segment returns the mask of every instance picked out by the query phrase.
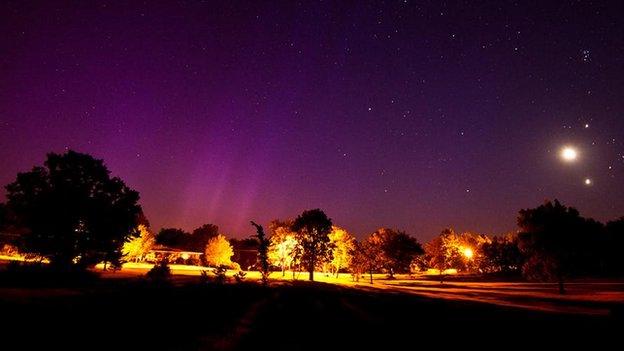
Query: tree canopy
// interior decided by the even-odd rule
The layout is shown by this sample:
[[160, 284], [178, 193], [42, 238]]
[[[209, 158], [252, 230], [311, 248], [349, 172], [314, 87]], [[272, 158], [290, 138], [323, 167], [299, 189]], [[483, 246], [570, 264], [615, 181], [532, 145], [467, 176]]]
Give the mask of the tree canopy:
[[269, 227], [272, 233], [269, 239], [268, 258], [271, 264], [280, 268], [282, 272], [282, 276], [284, 276], [286, 269], [291, 269], [294, 265], [299, 263], [298, 246], [300, 245], [297, 239], [296, 233], [291, 231], [292, 222], [283, 222], [276, 220], [271, 222]]
[[368, 240], [373, 245], [379, 246], [380, 262], [381, 266], [385, 269], [386, 273], [392, 278], [395, 273], [405, 273], [410, 271], [410, 266], [415, 257], [424, 252], [421, 246], [415, 238], [410, 236], [404, 232], [386, 228], [381, 228], [371, 234]]
[[224, 266], [232, 266], [233, 262], [230, 260], [233, 255], [233, 251], [232, 247], [226, 237], [220, 234], [215, 237], [209, 239], [208, 243], [205, 249], [205, 255], [206, 261], [209, 265], [217, 267]]
[[30, 172], [18, 173], [16, 180], [6, 186], [7, 194], [7, 208], [15, 218], [16, 224], [27, 230], [19, 248], [25, 252], [33, 253], [48, 258], [52, 264], [65, 267], [75, 264], [84, 267], [103, 261], [117, 262], [121, 256], [121, 248], [127, 237], [137, 235], [136, 229], [141, 208], [138, 204], [139, 194], [125, 185], [120, 178], [111, 176], [103, 161], [86, 154], [70, 151], [63, 154], [49, 153], [43, 165], [34, 167]]
[[519, 247], [527, 257], [522, 269], [524, 275], [529, 279], [546, 280], [553, 280], [559, 283], [560, 292], [564, 293], [564, 278], [579, 272], [580, 266], [587, 263], [583, 258], [586, 252], [590, 252], [586, 246], [592, 233], [599, 235], [600, 226], [596, 221], [584, 219], [575, 208], [563, 206], [558, 200], [553, 202], [548, 201], [537, 208], [520, 210], [518, 218], [518, 224], [521, 230], [519, 234]]
[[348, 232], [344, 229], [336, 226], [332, 226], [332, 230], [329, 235], [332, 253], [329, 264], [333, 270], [335, 275], [338, 276], [341, 268], [350, 266], [355, 246], [355, 238]]
[[302, 263], [307, 267], [309, 274], [309, 280], [314, 280], [314, 271], [318, 262], [325, 260], [330, 252], [329, 238], [328, 234], [331, 232], [332, 222], [321, 209], [314, 209], [305, 211], [296, 218], [292, 226], [292, 230], [297, 233], [298, 239], [303, 249], [303, 253], [301, 259]]

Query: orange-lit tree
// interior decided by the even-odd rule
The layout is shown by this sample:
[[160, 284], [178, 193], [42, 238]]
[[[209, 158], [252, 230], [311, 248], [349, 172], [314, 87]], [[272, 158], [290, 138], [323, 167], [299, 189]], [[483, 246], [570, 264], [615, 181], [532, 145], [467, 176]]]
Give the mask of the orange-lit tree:
[[439, 271], [440, 278], [440, 282], [443, 283], [444, 273], [447, 269], [461, 267], [464, 262], [460, 248], [461, 246], [458, 238], [453, 229], [447, 228], [442, 231], [440, 235], [434, 238], [428, 243], [425, 246], [425, 252], [429, 262], [429, 266]]
[[126, 261], [141, 261], [150, 250], [155, 243], [155, 236], [147, 226], [143, 224], [140, 224], [137, 229], [139, 233], [139, 237], [134, 237], [128, 241], [125, 242], [122, 248], [123, 259]]
[[369, 273], [370, 284], [373, 284], [373, 273], [382, 267], [382, 262], [381, 255], [382, 257], [381, 247], [375, 240], [370, 237], [362, 241], [356, 241], [354, 250], [352, 252], [352, 257], [350, 267], [352, 273], [355, 280], [359, 281], [360, 274]]
[[270, 227], [272, 234], [270, 238], [270, 242], [268, 252], [268, 259], [271, 264], [278, 267], [282, 270], [282, 276], [285, 276], [286, 269], [291, 269], [294, 264], [298, 264], [299, 257], [297, 247], [300, 245], [298, 241], [295, 233], [290, 230], [291, 224], [292, 223], [275, 220], [271, 222]]
[[355, 238], [344, 229], [336, 226], [333, 226], [329, 236], [332, 253], [332, 260], [329, 262], [335, 276], [338, 277], [340, 269], [350, 266], [353, 253], [355, 246]]
[[329, 234], [333, 225], [331, 221], [321, 209], [314, 209], [305, 211], [295, 219], [291, 230], [297, 233], [298, 240], [301, 244], [303, 251], [301, 258], [302, 264], [307, 268], [309, 275], [309, 280], [314, 280], [314, 271], [318, 263], [326, 259], [330, 252]]
[[205, 258], [208, 265], [217, 267], [224, 266], [232, 267], [233, 265], [231, 258], [233, 255], [233, 251], [232, 247], [226, 237], [220, 234], [209, 240], [205, 250]]

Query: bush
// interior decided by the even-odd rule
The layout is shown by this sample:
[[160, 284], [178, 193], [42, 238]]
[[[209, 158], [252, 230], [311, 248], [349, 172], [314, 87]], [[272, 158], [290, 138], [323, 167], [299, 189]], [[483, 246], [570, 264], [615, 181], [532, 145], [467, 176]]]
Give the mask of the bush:
[[156, 263], [152, 269], [146, 274], [148, 278], [149, 278], [155, 281], [163, 281], [168, 280], [171, 274], [170, 268], [168, 264], [167, 260], [161, 260], [160, 262]]
[[245, 279], [246, 273], [244, 271], [240, 270], [234, 275], [234, 277], [236, 282], [239, 283], [243, 282]]
[[226, 271], [227, 273], [227, 267], [223, 265], [213, 269], [212, 272], [215, 276], [215, 283], [222, 284], [226, 282], [227, 280]]
[[208, 272], [206, 270], [202, 270], [200, 273], [200, 283], [205, 284], [209, 282], [210, 280], [209, 275], [208, 277]]

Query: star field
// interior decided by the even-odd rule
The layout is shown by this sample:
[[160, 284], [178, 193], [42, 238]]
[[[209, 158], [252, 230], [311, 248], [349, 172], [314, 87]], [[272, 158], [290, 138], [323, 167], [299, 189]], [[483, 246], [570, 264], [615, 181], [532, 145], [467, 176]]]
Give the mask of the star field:
[[[74, 4], [9, 1], [0, 4], [1, 47], [0, 64], [0, 182], [7, 185], [17, 173], [42, 162], [46, 152], [72, 149], [103, 158], [112, 171], [141, 193], [144, 210], [154, 227], [170, 226], [191, 229], [205, 223], [215, 223], [229, 236], [244, 237], [250, 233], [249, 219], [264, 223], [272, 219], [292, 217], [305, 209], [321, 207], [339, 225], [362, 237], [381, 226], [398, 227], [425, 241], [446, 227], [494, 234], [514, 230], [516, 211], [556, 198], [602, 221], [624, 215], [624, 31], [622, 2], [507, 3], [385, 1], [261, 2], [89, 2]], [[561, 162], [561, 147], [572, 145], [579, 154], [575, 162]]]

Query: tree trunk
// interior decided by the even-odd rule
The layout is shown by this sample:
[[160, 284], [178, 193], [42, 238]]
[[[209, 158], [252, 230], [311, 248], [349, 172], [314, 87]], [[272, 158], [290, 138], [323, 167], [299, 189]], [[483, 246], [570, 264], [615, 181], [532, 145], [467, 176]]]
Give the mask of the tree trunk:
[[443, 271], [442, 269], [439, 270], [440, 274], [440, 284], [443, 284], [443, 280], [444, 276]]
[[282, 277], [285, 277], [285, 273], [286, 269], [285, 264], [282, 264]]
[[309, 279], [310, 281], [314, 281], [314, 271], [315, 270], [311, 269], [309, 271]]
[[370, 280], [370, 284], [373, 284], [373, 273], [372, 269], [369, 270]]

